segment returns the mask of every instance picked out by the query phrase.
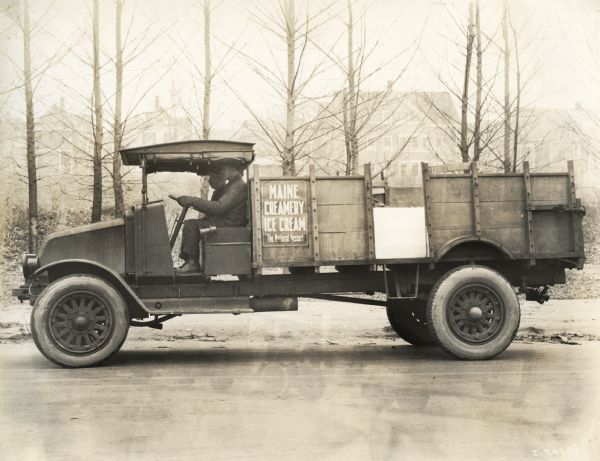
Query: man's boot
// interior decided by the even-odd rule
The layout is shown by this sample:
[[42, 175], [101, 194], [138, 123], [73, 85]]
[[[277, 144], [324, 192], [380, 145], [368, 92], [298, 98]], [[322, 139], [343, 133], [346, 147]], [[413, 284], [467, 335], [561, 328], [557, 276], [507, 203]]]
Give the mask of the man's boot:
[[184, 264], [179, 267], [175, 268], [175, 273], [178, 275], [195, 273], [199, 273], [201, 270], [198, 259], [190, 255], [186, 254], [183, 256]]

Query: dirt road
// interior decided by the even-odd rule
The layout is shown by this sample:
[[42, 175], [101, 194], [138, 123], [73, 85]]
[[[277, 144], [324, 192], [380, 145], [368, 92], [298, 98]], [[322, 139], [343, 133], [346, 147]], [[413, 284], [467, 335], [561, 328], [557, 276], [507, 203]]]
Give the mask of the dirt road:
[[[596, 391], [600, 382], [600, 342], [591, 340], [599, 335], [600, 301], [562, 301], [539, 307], [524, 305], [522, 338], [496, 360], [484, 362], [456, 362], [437, 349], [417, 349], [390, 334], [382, 309], [332, 303], [303, 302], [298, 313], [276, 313], [240, 316], [201, 316], [178, 319], [162, 331], [134, 330], [120, 353], [105, 367], [79, 370], [62, 370], [44, 359], [24, 333], [22, 339], [2, 340], [0, 351], [0, 453], [10, 453], [10, 459], [108, 459], [112, 460], [169, 459], [378, 459], [592, 459], [600, 450], [600, 397]], [[12, 307], [0, 311], [2, 325], [19, 321]], [[545, 343], [556, 334], [580, 345]]]

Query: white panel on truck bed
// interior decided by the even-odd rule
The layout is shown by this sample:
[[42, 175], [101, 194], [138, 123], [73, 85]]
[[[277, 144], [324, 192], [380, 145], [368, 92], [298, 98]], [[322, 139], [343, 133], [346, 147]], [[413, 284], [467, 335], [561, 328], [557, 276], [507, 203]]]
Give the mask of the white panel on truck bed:
[[425, 212], [423, 207], [382, 208], [374, 207], [375, 253], [376, 259], [389, 259], [418, 258], [427, 256], [427, 232], [425, 222]]

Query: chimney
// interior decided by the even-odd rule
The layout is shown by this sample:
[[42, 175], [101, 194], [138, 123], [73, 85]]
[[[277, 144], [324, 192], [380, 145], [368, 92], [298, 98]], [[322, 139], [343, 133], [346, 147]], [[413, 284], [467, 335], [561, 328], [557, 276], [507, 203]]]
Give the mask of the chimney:
[[62, 97], [60, 99], [60, 107], [59, 105], [61, 112], [63, 112], [65, 111], [65, 99], [66, 98]]
[[160, 102], [160, 98], [159, 96], [155, 96], [155, 110], [159, 111], [160, 109], [161, 111]]

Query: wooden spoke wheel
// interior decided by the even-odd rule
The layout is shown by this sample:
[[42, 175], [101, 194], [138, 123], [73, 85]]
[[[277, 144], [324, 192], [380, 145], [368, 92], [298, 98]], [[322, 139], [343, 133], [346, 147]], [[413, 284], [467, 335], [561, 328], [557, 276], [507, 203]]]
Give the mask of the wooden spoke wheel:
[[102, 347], [114, 330], [114, 317], [112, 311], [107, 305], [107, 301], [95, 293], [86, 290], [69, 292], [51, 307], [48, 316], [49, 322], [48, 326], [50, 337], [57, 347], [73, 355], [89, 353]]
[[110, 284], [99, 277], [88, 275], [69, 275], [58, 280], [49, 285], [36, 300], [31, 321], [33, 337], [38, 349], [50, 360], [64, 367], [82, 367], [95, 365], [105, 360], [118, 351], [126, 338], [129, 326], [129, 318], [127, 306], [121, 294]]
[[426, 308], [427, 322], [432, 336], [441, 347], [457, 358], [477, 360], [492, 358], [506, 349], [515, 337], [520, 323], [520, 307], [515, 291], [508, 280], [498, 272], [488, 267], [471, 265], [459, 267], [449, 272], [437, 282], [433, 289]]

